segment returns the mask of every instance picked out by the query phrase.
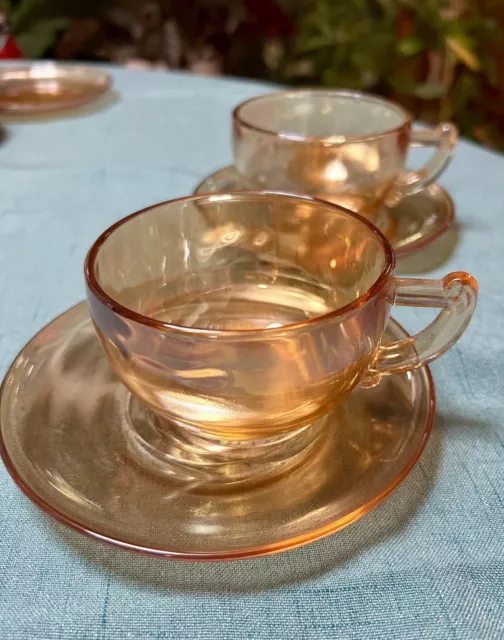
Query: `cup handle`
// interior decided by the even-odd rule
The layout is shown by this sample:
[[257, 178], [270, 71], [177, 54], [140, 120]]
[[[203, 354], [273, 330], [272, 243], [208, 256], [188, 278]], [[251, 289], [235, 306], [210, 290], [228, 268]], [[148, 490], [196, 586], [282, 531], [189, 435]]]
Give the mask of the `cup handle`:
[[393, 206], [399, 202], [403, 197], [415, 194], [423, 189], [440, 175], [450, 161], [453, 150], [457, 144], [458, 132], [454, 124], [447, 122], [442, 122], [435, 128], [424, 130], [413, 130], [410, 135], [410, 146], [417, 147], [431, 146], [436, 148], [434, 154], [422, 168], [405, 174], [396, 188], [387, 199], [387, 205]]
[[437, 308], [441, 309], [434, 321], [417, 334], [404, 340], [380, 345], [374, 360], [368, 372], [367, 383], [377, 382], [380, 376], [394, 374], [412, 370], [424, 365], [435, 359], [451, 348], [466, 329], [473, 315], [476, 304], [478, 286], [476, 280], [470, 275], [464, 272], [453, 272], [439, 280], [404, 278], [396, 278], [393, 305]]

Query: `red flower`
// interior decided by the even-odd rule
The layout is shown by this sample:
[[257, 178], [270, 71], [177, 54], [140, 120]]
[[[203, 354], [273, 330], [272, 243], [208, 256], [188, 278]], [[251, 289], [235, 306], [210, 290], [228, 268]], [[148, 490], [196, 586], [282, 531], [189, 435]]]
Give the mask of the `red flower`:
[[4, 35], [0, 34], [0, 59], [20, 59], [24, 57], [13, 36], [9, 35]]

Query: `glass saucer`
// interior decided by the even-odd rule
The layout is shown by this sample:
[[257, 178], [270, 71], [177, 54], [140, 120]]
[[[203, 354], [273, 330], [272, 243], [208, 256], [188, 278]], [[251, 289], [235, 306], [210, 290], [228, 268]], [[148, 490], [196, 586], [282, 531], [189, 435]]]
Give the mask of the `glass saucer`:
[[112, 79], [110, 75], [96, 68], [74, 65], [62, 65], [49, 62], [40, 62], [28, 66], [18, 67], [7, 67], [0, 70], [0, 113], [14, 115], [33, 115], [63, 111], [85, 105], [96, 99], [109, 89], [112, 83]]
[[[398, 257], [409, 255], [422, 249], [433, 242], [449, 229], [454, 220], [454, 203], [446, 190], [437, 183], [433, 183], [420, 193], [404, 198], [396, 207], [385, 207], [381, 210], [375, 223], [382, 231], [391, 243]], [[239, 190], [248, 188], [243, 179], [234, 166], [230, 165], [213, 173], [205, 178], [195, 189], [193, 193], [203, 193]]]
[[[281, 551], [319, 539], [359, 519], [384, 499], [402, 481], [419, 458], [431, 431], [435, 407], [434, 385], [427, 366], [408, 373], [386, 377], [374, 388], [357, 388], [329, 418], [320, 439], [298, 466], [262, 484], [208, 486], [203, 483], [186, 482], [139, 465], [124, 430], [132, 397], [112, 371], [94, 331], [85, 302], [81, 303], [47, 325], [17, 356], [3, 382], [0, 401], [0, 451], [7, 468], [21, 489], [43, 510], [74, 529], [123, 548], [159, 556], [195, 560], [217, 560], [245, 558]], [[398, 340], [408, 336], [396, 322], [390, 319], [385, 339]]]

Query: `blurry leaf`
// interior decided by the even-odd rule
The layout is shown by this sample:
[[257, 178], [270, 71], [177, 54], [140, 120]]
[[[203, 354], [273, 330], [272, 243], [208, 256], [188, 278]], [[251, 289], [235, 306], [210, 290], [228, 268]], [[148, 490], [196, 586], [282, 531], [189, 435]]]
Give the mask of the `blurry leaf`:
[[20, 31], [26, 31], [29, 25], [35, 26], [38, 22], [56, 18], [64, 18], [69, 20], [84, 16], [88, 17], [102, 11], [113, 4], [113, 0], [87, 0], [84, 2], [81, 0], [20, 0], [12, 4], [11, 18], [15, 26]]
[[60, 17], [66, 15], [61, 10], [57, 1], [51, 2], [48, 0], [21, 0], [14, 4], [11, 14], [11, 17], [15, 31], [25, 31], [33, 25], [34, 26], [39, 22], [43, 21], [49, 18]]
[[401, 56], [408, 57], [415, 55], [419, 53], [424, 50], [425, 46], [424, 42], [420, 38], [416, 36], [409, 36], [401, 38], [397, 44], [397, 51]]
[[298, 61], [294, 61], [293, 63], [286, 66], [285, 71], [288, 77], [293, 78], [308, 78], [314, 75], [314, 69], [313, 62], [309, 60], [302, 60]]
[[88, 16], [97, 14], [113, 4], [116, 0], [88, 0], [84, 2], [80, 0], [21, 0], [12, 3], [12, 10], [9, 15], [12, 22], [14, 34], [25, 56], [29, 58], [38, 58], [50, 47], [54, 44], [59, 33], [66, 28], [75, 19], [84, 15]]
[[16, 32], [16, 38], [19, 45], [25, 56], [32, 59], [39, 58], [54, 42], [59, 32], [66, 28], [70, 22], [67, 18], [60, 17], [58, 18], [53, 18], [41, 21], [34, 25], [27, 31]]
[[331, 37], [323, 36], [315, 36], [307, 39], [302, 42], [300, 42], [297, 48], [297, 54], [306, 54], [314, 52], [321, 49], [335, 47], [342, 43], [331, 34]]
[[471, 51], [468, 41], [460, 35], [453, 35], [446, 38], [446, 43], [450, 51], [452, 51], [463, 64], [473, 71], [478, 71], [480, 68], [480, 62], [474, 51]]
[[444, 85], [438, 84], [432, 84], [427, 83], [421, 84], [415, 86], [413, 93], [416, 97], [426, 100], [438, 99], [447, 93], [448, 87]]

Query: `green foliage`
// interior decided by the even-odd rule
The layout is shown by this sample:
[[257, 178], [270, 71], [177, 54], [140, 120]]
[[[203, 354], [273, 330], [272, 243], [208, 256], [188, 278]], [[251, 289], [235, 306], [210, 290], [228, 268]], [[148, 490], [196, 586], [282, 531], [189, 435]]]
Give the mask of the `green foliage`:
[[46, 50], [54, 44], [59, 34], [67, 28], [73, 19], [88, 15], [96, 14], [102, 7], [111, 5], [110, 1], [102, 0], [52, 0], [0, 0], [0, 11], [8, 15], [18, 43], [25, 56], [33, 59], [38, 58], [44, 54]]
[[[464, 135], [495, 141], [496, 130], [487, 106], [489, 89], [499, 87], [498, 51], [503, 52], [502, 33], [497, 17], [504, 17], [504, 0], [467, 0], [462, 11], [455, 11], [448, 0], [309, 0], [303, 0], [299, 14], [297, 35], [282, 66], [284, 79], [295, 84], [320, 84], [332, 87], [344, 87], [378, 92], [402, 101], [421, 114], [426, 102], [439, 101], [438, 116], [455, 120]], [[496, 144], [504, 148], [504, 131], [501, 138]]]
[[[348, 88], [368, 88], [374, 86], [390, 67], [393, 60], [394, 41], [393, 22], [393, 14], [380, 9], [379, 3], [366, 0], [357, 0], [350, 2], [334, 2], [334, 0], [306, 0], [299, 26], [299, 36], [295, 44], [293, 61], [310, 60], [310, 72], [309, 76], [328, 86], [344, 86]], [[296, 78], [296, 64], [291, 67], [292, 76]]]

